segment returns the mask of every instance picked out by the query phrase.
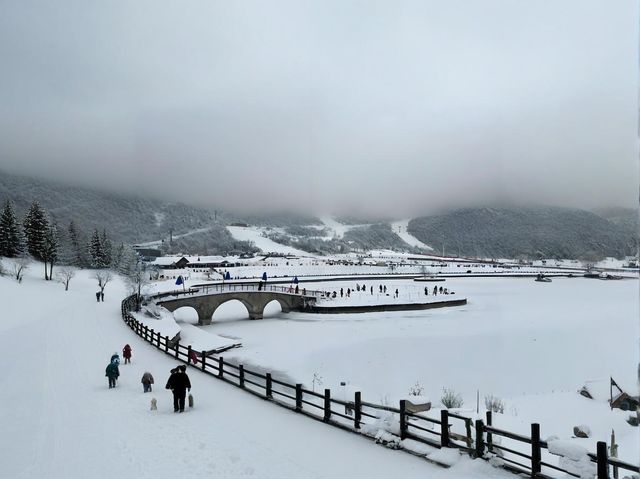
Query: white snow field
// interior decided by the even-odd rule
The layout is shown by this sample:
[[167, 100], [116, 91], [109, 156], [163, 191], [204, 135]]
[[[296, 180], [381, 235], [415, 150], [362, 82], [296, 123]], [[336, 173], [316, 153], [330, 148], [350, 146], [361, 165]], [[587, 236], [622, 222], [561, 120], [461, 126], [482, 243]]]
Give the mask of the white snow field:
[[[0, 338], [7, 367], [0, 377], [0, 400], [4, 407], [0, 415], [0, 461], [3, 477], [16, 479], [137, 478], [212, 477], [223, 479], [250, 477], [261, 478], [439, 478], [514, 478], [512, 474], [493, 468], [487, 463], [462, 457], [451, 469], [443, 469], [403, 452], [389, 450], [359, 436], [325, 425], [263, 401], [191, 368], [189, 370], [196, 407], [183, 414], [172, 413], [171, 396], [163, 387], [175, 362], [135, 336], [120, 319], [120, 301], [128, 294], [122, 282], [116, 279], [106, 286], [104, 303], [95, 302], [96, 283], [90, 271], [78, 271], [66, 293], [61, 284], [42, 280], [41, 264], [32, 264], [21, 285], [8, 277], [0, 277], [0, 299], [3, 311], [0, 327]], [[132, 365], [122, 365], [117, 388], [109, 391], [104, 371], [112, 353], [120, 350], [128, 342], [133, 348]], [[146, 369], [153, 374], [156, 382], [153, 393], [143, 395], [140, 379]], [[256, 332], [271, 324], [299, 324], [276, 320], [243, 324], [257, 326]], [[158, 411], [149, 411], [151, 397], [158, 400]], [[251, 336], [253, 345], [247, 352], [255, 351], [256, 336]], [[332, 345], [325, 345], [328, 358], [332, 352]], [[313, 323], [299, 323], [315, 330]]]
[[[271, 315], [260, 321], [246, 321], [247, 312], [240, 303], [227, 303], [216, 311], [213, 324], [205, 328], [222, 335], [239, 338], [244, 347], [226, 352], [225, 357], [247, 365], [259, 365], [311, 388], [314, 374], [322, 377], [323, 387], [338, 391], [340, 382], [347, 382], [351, 388], [362, 391], [363, 400], [376, 403], [387, 402], [397, 407], [397, 400], [406, 397], [411, 386], [419, 382], [438, 407], [443, 388], [450, 388], [463, 396], [463, 414], [475, 415], [477, 391], [480, 395], [480, 416], [484, 416], [484, 395], [495, 395], [505, 403], [504, 414], [494, 414], [494, 425], [529, 436], [531, 422], [540, 422], [542, 437], [572, 438], [573, 426], [584, 424], [591, 428], [592, 438], [574, 440], [594, 453], [596, 440], [609, 440], [611, 429], [615, 430], [621, 458], [637, 464], [640, 445], [637, 429], [627, 424], [628, 411], [610, 410], [607, 401], [610, 375], [632, 395], [637, 395], [638, 333], [638, 280], [605, 281], [576, 278], [554, 278], [552, 283], [537, 283], [531, 278], [454, 278], [438, 284], [455, 290], [457, 295], [469, 299], [466, 306], [432, 310], [341, 315], [281, 314], [275, 302], [269, 306]], [[415, 283], [402, 280], [384, 282], [392, 292], [397, 287], [402, 295], [415, 296]], [[356, 286], [354, 281], [303, 284], [308, 288], [332, 290]], [[576, 393], [586, 382], [592, 390], [607, 391], [594, 402]], [[375, 289], [381, 281], [358, 280]]]

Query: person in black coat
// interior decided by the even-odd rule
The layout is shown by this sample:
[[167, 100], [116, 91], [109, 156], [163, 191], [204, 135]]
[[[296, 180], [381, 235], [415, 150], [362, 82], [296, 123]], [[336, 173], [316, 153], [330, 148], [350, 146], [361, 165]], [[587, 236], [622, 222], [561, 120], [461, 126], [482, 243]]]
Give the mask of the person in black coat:
[[189, 378], [185, 371], [187, 366], [181, 365], [173, 369], [166, 385], [166, 389], [172, 390], [174, 403], [174, 412], [184, 412], [185, 405], [186, 391], [190, 391], [191, 386]]

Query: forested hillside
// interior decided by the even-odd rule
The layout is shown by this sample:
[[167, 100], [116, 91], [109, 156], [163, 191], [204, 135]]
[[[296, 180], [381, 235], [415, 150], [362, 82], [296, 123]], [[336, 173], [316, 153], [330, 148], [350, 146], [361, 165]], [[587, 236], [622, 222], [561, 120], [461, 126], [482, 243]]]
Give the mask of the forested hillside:
[[619, 257], [636, 253], [636, 236], [628, 229], [593, 213], [582, 210], [553, 207], [531, 207], [527, 208], [470, 208], [457, 210], [449, 213], [413, 219], [409, 224], [408, 231], [423, 242], [433, 245], [438, 249], [444, 244], [445, 253], [472, 256], [546, 258], [570, 258], [597, 259], [608, 256]]

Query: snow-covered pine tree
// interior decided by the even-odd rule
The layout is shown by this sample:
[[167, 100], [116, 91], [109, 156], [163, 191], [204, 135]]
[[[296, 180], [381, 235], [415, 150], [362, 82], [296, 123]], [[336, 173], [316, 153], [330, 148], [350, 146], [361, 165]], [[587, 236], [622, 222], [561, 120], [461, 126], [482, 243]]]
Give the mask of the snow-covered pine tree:
[[107, 234], [104, 228], [100, 240], [104, 257], [105, 267], [109, 267], [112, 266], [112, 262], [113, 250], [112, 243], [110, 239]]
[[[45, 263], [45, 280], [53, 280], [53, 265], [58, 261], [58, 253], [59, 243], [57, 227], [56, 223], [51, 223], [46, 232], [43, 250], [43, 259]], [[48, 276], [46, 270], [48, 262], [49, 266], [49, 271]]]
[[17, 257], [23, 252], [24, 248], [22, 234], [13, 206], [13, 202], [8, 199], [5, 203], [2, 214], [0, 216], [0, 256], [11, 258]]
[[128, 245], [122, 245], [122, 251], [119, 257], [117, 264], [113, 265], [116, 267], [118, 272], [124, 276], [128, 276], [135, 267], [135, 266], [138, 261], [138, 257], [136, 251]]
[[[43, 255], [45, 243], [45, 239], [49, 225], [46, 214], [44, 210], [37, 201], [34, 201], [26, 215], [23, 223], [27, 249], [28, 253], [37, 260], [44, 261]], [[45, 262], [45, 279], [47, 279], [48, 274]]]
[[89, 245], [89, 250], [91, 258], [91, 266], [98, 269], [106, 267], [105, 260], [104, 252], [102, 246], [100, 235], [97, 229], [95, 229], [92, 235]]
[[71, 254], [69, 260], [69, 264], [78, 267], [87, 267], [89, 263], [86, 252], [84, 236], [81, 230], [77, 226], [73, 220], [71, 220], [68, 229], [68, 240]]

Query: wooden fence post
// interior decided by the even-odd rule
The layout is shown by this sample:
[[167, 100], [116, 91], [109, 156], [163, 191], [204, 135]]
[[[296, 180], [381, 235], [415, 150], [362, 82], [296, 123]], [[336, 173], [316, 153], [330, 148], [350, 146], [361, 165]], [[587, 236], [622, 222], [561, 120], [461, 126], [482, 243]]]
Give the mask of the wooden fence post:
[[[487, 448], [489, 452], [493, 452], [492, 434], [489, 432], [487, 432], [487, 438], [486, 442], [487, 444]], [[492, 426], [492, 411], [486, 411], [486, 416], [487, 426]]]
[[265, 393], [267, 398], [272, 398], [272, 378], [271, 373], [266, 373], [266, 391]]
[[148, 333], [149, 329], [148, 326], [145, 325], [144, 328], [144, 334], [143, 338], [146, 342], [148, 339]]
[[176, 341], [175, 350], [175, 358], [178, 359], [179, 359], [179, 349], [180, 343], [179, 345], [179, 341], [180, 340]]
[[400, 400], [400, 436], [401, 440], [402, 440], [406, 439], [407, 435], [407, 428], [406, 405], [406, 400]]
[[224, 359], [221, 355], [218, 359], [218, 376], [219, 378], [223, 378], [224, 368]]
[[484, 454], [484, 446], [483, 435], [484, 425], [482, 420], [478, 419], [475, 423], [476, 430], [475, 453], [475, 458], [482, 458]]
[[302, 384], [296, 384], [296, 404], [295, 408], [298, 412], [302, 410]]
[[239, 366], [239, 386], [242, 388], [246, 387], [245, 386], [245, 376], [244, 367], [241, 363]]
[[324, 394], [324, 416], [323, 420], [327, 423], [330, 419], [331, 415], [331, 399], [330, 401], [331, 394], [330, 389], [325, 389]]
[[192, 348], [190, 344], [187, 349], [188, 349], [187, 354], [187, 363], [188, 365], [191, 364], [192, 358]]
[[541, 457], [540, 434], [540, 425], [537, 423], [532, 423], [531, 426], [531, 473], [532, 477], [536, 477], [541, 471]]
[[472, 432], [472, 420], [470, 419], [466, 419], [465, 421], [466, 435], [466, 443], [468, 448], [471, 448], [473, 443]]
[[361, 397], [361, 393], [362, 392], [359, 391], [355, 392], [354, 410], [355, 408], [354, 415], [354, 425], [355, 429], [360, 429], [361, 418], [362, 408]]
[[206, 369], [206, 351], [203, 350], [201, 353], [202, 371], [205, 371]]
[[608, 465], [607, 446], [606, 442], [600, 441], [597, 444], [597, 479], [609, 479], [608, 469]]
[[449, 417], [447, 409], [441, 409], [441, 447], [449, 447]]
[[169, 340], [168, 336], [165, 336], [165, 352], [168, 353], [169, 345]]
[[155, 331], [152, 327], [150, 330], [150, 342], [153, 347], [154, 344], [154, 339]]

